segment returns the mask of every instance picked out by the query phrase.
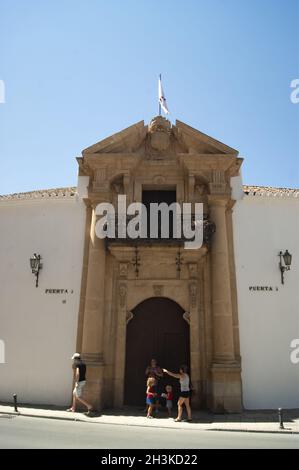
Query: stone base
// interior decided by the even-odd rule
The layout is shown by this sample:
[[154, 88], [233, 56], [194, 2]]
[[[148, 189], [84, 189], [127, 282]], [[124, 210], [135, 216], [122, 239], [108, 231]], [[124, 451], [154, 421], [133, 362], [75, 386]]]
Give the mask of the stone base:
[[114, 399], [113, 404], [114, 408], [119, 409], [123, 409], [124, 407], [124, 380], [119, 378], [115, 378], [114, 383]]
[[192, 386], [194, 391], [191, 395], [191, 403], [192, 409], [197, 410], [202, 410], [207, 408], [206, 392], [207, 388], [207, 382], [202, 380], [197, 380], [197, 381], [192, 379]]
[[241, 412], [243, 408], [242, 403], [241, 369], [238, 363], [224, 364], [220, 364], [214, 363], [210, 371], [211, 377], [209, 388], [208, 405], [209, 409], [215, 413], [236, 413]]
[[87, 364], [87, 368], [86, 385], [84, 391], [83, 397], [82, 398], [92, 405], [93, 408], [100, 411], [103, 407], [103, 365], [101, 364], [94, 365]]

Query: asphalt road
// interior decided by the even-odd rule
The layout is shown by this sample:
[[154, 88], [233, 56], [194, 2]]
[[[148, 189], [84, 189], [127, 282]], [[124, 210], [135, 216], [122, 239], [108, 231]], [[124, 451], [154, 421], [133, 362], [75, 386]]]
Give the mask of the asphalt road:
[[210, 431], [178, 429], [171, 429], [151, 428], [136, 426], [84, 423], [79, 422], [23, 417], [19, 416], [11, 418], [5, 417], [0, 418], [0, 449], [63, 449], [67, 448], [102, 449], [197, 449], [220, 448], [262, 448], [266, 449], [279, 448], [299, 448], [299, 435], [266, 434], [262, 433]]

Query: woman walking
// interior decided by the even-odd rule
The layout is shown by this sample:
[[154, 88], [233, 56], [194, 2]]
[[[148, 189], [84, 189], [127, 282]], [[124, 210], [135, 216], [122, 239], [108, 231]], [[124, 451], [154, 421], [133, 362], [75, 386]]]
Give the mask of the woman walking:
[[185, 405], [187, 412], [188, 417], [187, 421], [190, 422], [192, 421], [192, 418], [190, 402], [190, 378], [187, 372], [187, 365], [181, 365], [178, 374], [171, 372], [166, 369], [163, 369], [163, 372], [175, 378], [179, 379], [180, 383], [180, 393], [178, 403], [178, 415], [174, 422], [182, 422], [183, 405]]

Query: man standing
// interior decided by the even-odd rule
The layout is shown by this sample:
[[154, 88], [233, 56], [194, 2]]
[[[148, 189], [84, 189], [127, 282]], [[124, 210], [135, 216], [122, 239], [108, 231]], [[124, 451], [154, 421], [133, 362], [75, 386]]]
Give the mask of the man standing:
[[93, 409], [92, 405], [86, 402], [82, 397], [83, 390], [86, 383], [86, 366], [84, 362], [83, 362], [79, 353], [76, 353], [72, 356], [73, 364], [72, 366], [75, 371], [75, 387], [73, 391], [73, 399], [72, 406], [66, 411], [75, 412], [76, 410], [76, 402], [77, 400], [85, 406], [86, 406], [88, 411], [85, 415], [90, 416]]

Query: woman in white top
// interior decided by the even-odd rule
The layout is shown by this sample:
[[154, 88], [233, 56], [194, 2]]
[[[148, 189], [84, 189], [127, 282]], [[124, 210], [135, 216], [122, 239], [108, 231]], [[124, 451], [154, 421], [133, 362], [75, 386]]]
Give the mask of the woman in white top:
[[171, 376], [180, 380], [180, 394], [178, 402], [178, 415], [175, 421], [178, 422], [182, 421], [183, 405], [185, 405], [187, 412], [188, 417], [187, 421], [189, 422], [192, 421], [190, 402], [190, 379], [187, 373], [187, 366], [184, 365], [180, 367], [178, 375], [163, 368], [163, 372]]

